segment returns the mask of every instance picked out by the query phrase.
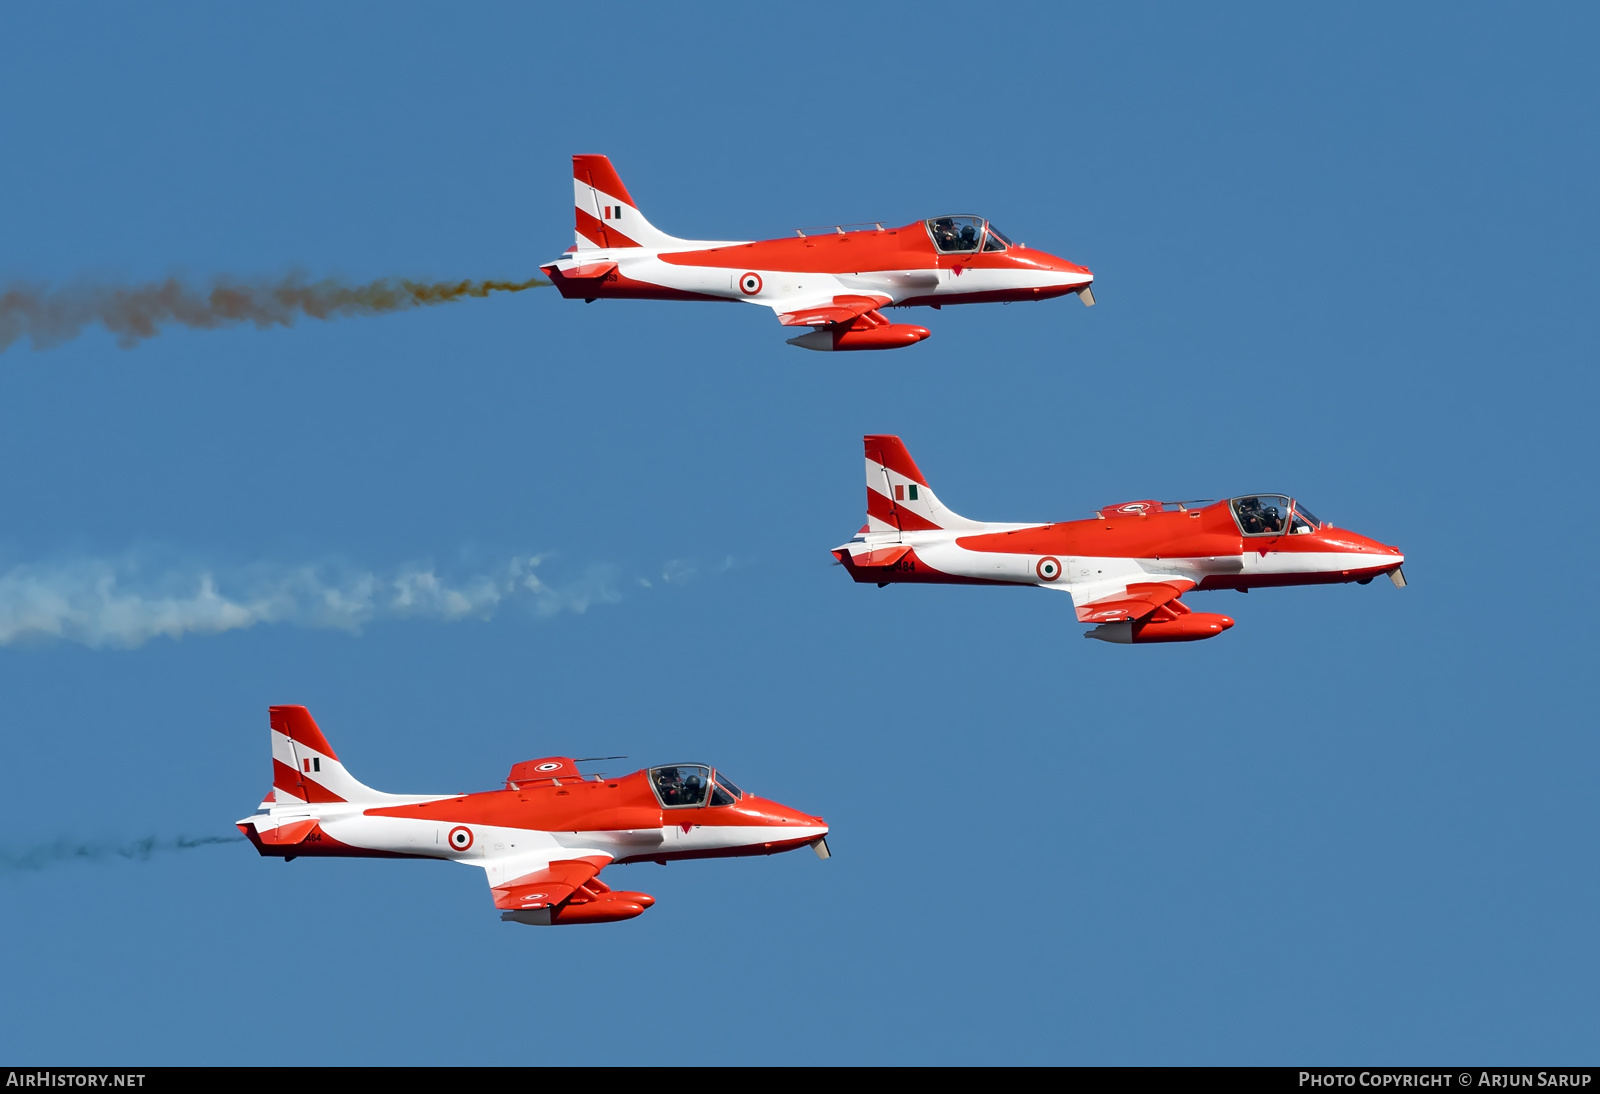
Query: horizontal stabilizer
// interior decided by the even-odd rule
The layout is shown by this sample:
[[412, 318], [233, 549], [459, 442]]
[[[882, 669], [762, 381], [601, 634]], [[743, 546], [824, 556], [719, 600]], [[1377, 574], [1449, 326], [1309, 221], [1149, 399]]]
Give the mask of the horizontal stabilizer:
[[563, 279], [576, 280], [597, 280], [617, 270], [617, 262], [597, 262], [593, 263], [584, 263], [560, 272]]
[[912, 551], [910, 546], [901, 545], [887, 548], [872, 550], [853, 555], [851, 559], [852, 565], [858, 568], [883, 568], [893, 566]]
[[[311, 818], [301, 818], [289, 820], [275, 826], [269, 821], [263, 818], [254, 822], [259, 840], [262, 844], [272, 846], [291, 846], [303, 842], [305, 838], [319, 827], [317, 819]], [[245, 825], [239, 824], [240, 831], [244, 831]]]

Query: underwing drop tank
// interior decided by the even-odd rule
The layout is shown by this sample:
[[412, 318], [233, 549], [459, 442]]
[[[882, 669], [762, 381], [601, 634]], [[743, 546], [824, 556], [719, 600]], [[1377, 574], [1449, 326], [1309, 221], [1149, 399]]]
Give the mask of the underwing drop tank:
[[912, 345], [931, 336], [927, 328], [910, 324], [889, 324], [864, 329], [854, 326], [847, 329], [819, 329], [787, 340], [789, 344], [805, 349], [828, 352], [838, 351], [894, 349]]
[[1188, 612], [1175, 619], [1127, 621], [1104, 624], [1085, 632], [1085, 637], [1120, 644], [1196, 641], [1217, 636], [1234, 625], [1234, 620], [1226, 615], [1215, 613]]

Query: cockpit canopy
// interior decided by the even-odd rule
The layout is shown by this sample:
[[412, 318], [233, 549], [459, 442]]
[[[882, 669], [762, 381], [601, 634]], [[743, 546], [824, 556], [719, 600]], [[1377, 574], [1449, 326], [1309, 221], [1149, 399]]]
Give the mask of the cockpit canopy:
[[1250, 495], [1231, 499], [1229, 504], [1243, 534], [1247, 536], [1294, 534], [1309, 534], [1321, 527], [1321, 522], [1303, 505], [1283, 495]]
[[715, 807], [731, 805], [743, 798], [743, 791], [726, 776], [704, 765], [692, 764], [676, 764], [649, 769], [649, 782], [664, 808], [695, 807]]
[[980, 217], [969, 215], [952, 215], [930, 218], [924, 223], [937, 251], [941, 253], [1004, 252], [1011, 243], [999, 230]]

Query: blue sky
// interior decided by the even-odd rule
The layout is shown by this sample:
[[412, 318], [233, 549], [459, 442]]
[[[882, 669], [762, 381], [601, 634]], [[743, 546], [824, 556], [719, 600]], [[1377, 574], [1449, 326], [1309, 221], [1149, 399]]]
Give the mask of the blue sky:
[[[8, 11], [0, 77], [0, 283], [216, 276], [525, 277], [571, 242], [569, 154], [605, 151], [655, 224], [681, 237], [762, 238], [805, 225], [978, 211], [1015, 237], [1093, 268], [1098, 301], [917, 312], [933, 338], [905, 352], [828, 357], [794, 350], [763, 308], [561, 300], [547, 289], [396, 315], [263, 330], [173, 331], [128, 350], [99, 330], [41, 352], [21, 342], [0, 353], [0, 613], [106, 586], [152, 601], [190, 595], [207, 573], [225, 592], [289, 598], [252, 627], [153, 636], [99, 615], [57, 640], [0, 632], [4, 737], [0, 1053], [43, 1063], [995, 1063], [1585, 1062], [1596, 1054], [1595, 731], [1588, 553], [1594, 539], [1596, 15], [1583, 6], [1069, 7], [823, 8], [804, 17], [751, 5], [568, 12], [416, 6], [56, 6]], [[529, 756], [628, 754], [634, 764], [703, 756], [757, 792], [828, 817], [835, 855], [626, 867], [616, 881], [659, 898], [641, 919], [612, 927], [534, 930], [499, 923], [480, 875], [441, 863], [261, 861], [243, 844], [36, 864], [44, 848], [227, 834], [268, 785], [267, 704], [307, 703], [357, 777], [389, 791], [482, 790]], [[1238, 625], [1209, 643], [1134, 649], [1083, 641], [1063, 598], [1022, 590], [854, 587], [826, 554], [862, 523], [861, 433], [899, 432], [946, 503], [979, 520], [1072, 519], [1114, 500], [1287, 490], [1327, 519], [1405, 548], [1412, 583], [1201, 596]], [[317, 616], [316, 594], [406, 576], [477, 589], [533, 558], [546, 591], [445, 608]]]

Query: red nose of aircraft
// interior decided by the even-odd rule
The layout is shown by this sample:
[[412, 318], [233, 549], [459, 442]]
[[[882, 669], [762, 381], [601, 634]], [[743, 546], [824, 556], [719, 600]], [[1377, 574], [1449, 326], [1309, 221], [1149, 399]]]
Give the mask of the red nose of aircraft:
[[1085, 267], [1056, 256], [1041, 252], [1034, 252], [1050, 269], [1060, 272], [1084, 276], [1093, 277], [1092, 271]]
[[823, 819], [771, 800], [759, 798], [754, 795], [746, 795], [747, 813], [754, 813], [761, 824], [781, 828], [820, 828], [825, 832], [828, 826]]
[[1063, 276], [1063, 283], [1057, 287], [1032, 289], [1034, 297], [1045, 298], [1060, 295], [1067, 292], [1080, 292], [1084, 303], [1093, 304], [1092, 283], [1095, 275], [1088, 268], [1055, 255], [1025, 247], [1018, 247], [1015, 255], [1021, 265]]
[[1383, 544], [1373, 539], [1345, 529], [1325, 526], [1318, 531], [1318, 537], [1332, 550], [1354, 554], [1368, 554], [1390, 560], [1394, 563], [1403, 562], [1405, 554], [1396, 546]]
[[741, 804], [746, 818], [770, 830], [763, 841], [764, 852], [771, 854], [810, 845], [822, 859], [829, 857], [826, 840], [829, 829], [822, 817], [810, 815], [777, 802], [747, 794]]

